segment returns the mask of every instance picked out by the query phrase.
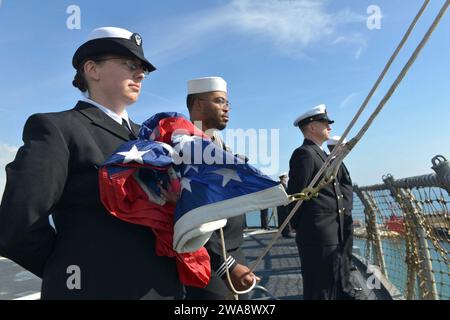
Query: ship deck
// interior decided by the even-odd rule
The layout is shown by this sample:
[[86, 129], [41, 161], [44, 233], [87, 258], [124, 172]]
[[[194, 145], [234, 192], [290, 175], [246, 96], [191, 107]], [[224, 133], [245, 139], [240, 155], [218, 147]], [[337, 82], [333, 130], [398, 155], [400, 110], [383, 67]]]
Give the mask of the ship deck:
[[[295, 239], [280, 237], [269, 252], [264, 258], [254, 271], [261, 279], [258, 285], [249, 295], [250, 299], [258, 300], [262, 299], [277, 300], [303, 300], [303, 290], [300, 261]], [[385, 278], [379, 279], [380, 286], [370, 285], [374, 282], [368, 279], [374, 275], [367, 273], [367, 266], [361, 257], [354, 255], [353, 260], [353, 266], [351, 275], [352, 281], [355, 285], [354, 295], [359, 300], [384, 300], [403, 299], [398, 292]], [[250, 267], [253, 264], [273, 237], [277, 230], [268, 231], [257, 229], [247, 229], [245, 235], [245, 239], [243, 247]]]
[[[256, 269], [255, 272], [261, 279], [256, 288], [248, 295], [251, 300], [303, 300], [303, 291], [300, 261], [295, 239], [280, 237], [275, 244]], [[28, 300], [40, 299], [40, 292], [41, 280], [32, 274], [6, 258], [0, 257], [0, 300], [11, 300], [15, 299]], [[365, 300], [382, 300], [403, 299], [396, 289], [385, 279], [381, 279], [381, 289], [368, 289], [367, 280], [371, 275], [367, 273], [367, 268], [362, 259], [354, 255], [354, 270], [351, 275], [356, 287], [362, 288], [357, 294], [358, 299]], [[243, 248], [250, 266], [258, 258], [277, 230], [248, 229], [245, 233]]]

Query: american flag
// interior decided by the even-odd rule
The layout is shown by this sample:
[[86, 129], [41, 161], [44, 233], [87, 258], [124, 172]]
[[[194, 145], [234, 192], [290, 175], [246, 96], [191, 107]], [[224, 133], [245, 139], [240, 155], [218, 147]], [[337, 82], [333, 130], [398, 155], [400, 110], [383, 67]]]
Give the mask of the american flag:
[[[105, 162], [100, 169], [99, 177], [101, 200], [110, 213], [121, 219], [150, 227], [157, 236], [157, 254], [178, 257], [180, 267], [188, 270], [188, 274], [195, 271], [195, 278], [204, 274], [209, 278], [209, 258], [203, 246], [214, 231], [226, 225], [227, 219], [251, 211], [288, 204], [288, 197], [281, 185], [239, 158], [217, 146], [205, 134], [179, 113], [159, 113], [144, 122], [139, 133], [138, 139], [123, 144]], [[176, 205], [166, 203], [160, 193], [158, 183], [173, 191], [181, 190], [181, 195]]]

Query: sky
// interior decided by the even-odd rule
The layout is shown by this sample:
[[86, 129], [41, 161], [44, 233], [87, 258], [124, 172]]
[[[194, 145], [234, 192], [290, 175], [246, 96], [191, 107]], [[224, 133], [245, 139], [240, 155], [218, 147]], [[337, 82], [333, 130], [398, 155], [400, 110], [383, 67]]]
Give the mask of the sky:
[[[225, 139], [228, 133], [255, 133], [257, 152], [248, 146], [238, 152], [247, 154], [254, 165], [272, 176], [288, 171], [291, 154], [303, 141], [300, 131], [292, 125], [296, 117], [319, 104], [326, 104], [329, 116], [334, 120], [332, 135], [341, 135], [359, 108], [423, 2], [416, 0], [202, 0], [144, 0], [124, 1], [50, 0], [44, 1], [0, 0], [0, 195], [5, 182], [4, 166], [11, 161], [22, 142], [22, 131], [26, 119], [34, 113], [62, 111], [73, 108], [81, 95], [71, 84], [75, 71], [70, 64], [73, 54], [85, 40], [92, 29], [104, 26], [122, 27], [142, 35], [145, 55], [157, 68], [144, 83], [140, 100], [128, 108], [129, 115], [136, 123], [141, 123], [157, 112], [176, 111], [187, 114], [185, 101], [188, 79], [207, 76], [221, 76], [228, 82], [228, 95], [232, 108]], [[431, 158], [439, 154], [450, 157], [450, 63], [447, 56], [450, 51], [450, 18], [447, 14], [409, 73], [367, 133], [345, 161], [354, 182], [361, 186], [382, 183], [381, 176], [390, 173], [397, 179], [431, 173]], [[354, 136], [382, 98], [434, 19], [445, 0], [433, 0], [411, 37], [350, 136]], [[238, 149], [230, 137], [229, 144]]]

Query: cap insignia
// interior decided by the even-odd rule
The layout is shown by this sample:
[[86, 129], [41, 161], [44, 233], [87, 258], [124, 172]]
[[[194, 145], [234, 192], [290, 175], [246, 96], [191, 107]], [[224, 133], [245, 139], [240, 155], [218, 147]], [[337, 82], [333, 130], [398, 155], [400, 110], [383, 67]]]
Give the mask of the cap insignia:
[[137, 46], [141, 46], [142, 44], [142, 40], [141, 36], [137, 33], [133, 33], [131, 37], [131, 39]]

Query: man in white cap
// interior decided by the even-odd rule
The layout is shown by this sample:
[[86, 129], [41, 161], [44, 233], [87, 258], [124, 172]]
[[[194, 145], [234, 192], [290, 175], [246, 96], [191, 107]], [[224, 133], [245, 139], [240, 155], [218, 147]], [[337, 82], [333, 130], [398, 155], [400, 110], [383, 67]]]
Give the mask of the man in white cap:
[[[342, 287], [341, 282], [342, 278], [340, 264], [342, 252], [343, 238], [343, 227], [344, 201], [339, 183], [336, 179], [332, 184], [321, 189], [317, 196], [308, 201], [303, 202], [291, 221], [296, 230], [296, 240], [300, 256], [305, 300], [330, 300], [341, 299]], [[328, 117], [325, 105], [319, 105], [304, 113], [295, 120], [294, 126], [299, 127], [305, 139], [301, 147], [294, 151], [290, 160], [290, 166], [288, 188], [288, 194], [293, 194], [301, 192], [306, 188], [327, 159], [327, 153], [322, 149], [322, 144], [329, 139], [332, 121]], [[341, 168], [339, 175], [343, 174]]]
[[[258, 279], [249, 269], [244, 255], [240, 248], [243, 242], [243, 231], [245, 224], [245, 215], [241, 215], [233, 218], [229, 218], [225, 227], [223, 228], [228, 259], [224, 261], [222, 253], [222, 247], [220, 239], [220, 235], [218, 231], [214, 232], [210, 239], [205, 246], [210, 256], [212, 271], [210, 282], [207, 287], [203, 289], [191, 287], [186, 287], [187, 294], [186, 298], [190, 300], [224, 300], [230, 297], [230, 292], [227, 286], [226, 275], [226, 268], [229, 267], [231, 278], [234, 288], [240, 291], [247, 289], [252, 285], [254, 276]], [[213, 142], [225, 150], [231, 152], [224, 144], [218, 132], [226, 127], [229, 119], [230, 106], [227, 94], [227, 83], [220, 77], [206, 77], [190, 80], [188, 84], [187, 107], [189, 111], [191, 121], [204, 132], [210, 136]], [[240, 299], [245, 299], [248, 295], [242, 296], [241, 294]]]
[[[327, 145], [328, 149], [330, 152], [330, 154], [338, 143], [341, 138], [340, 136], [334, 136], [327, 140]], [[345, 145], [347, 142], [348, 141], [344, 138], [343, 142], [342, 140], [342, 145]]]
[[212, 133], [222, 130], [226, 127], [229, 119], [230, 105], [227, 99], [227, 84], [223, 78], [219, 77], [205, 77], [203, 78], [193, 79], [188, 82], [188, 88], [187, 105], [189, 112], [192, 121], [197, 121], [202, 127], [202, 131], [211, 130]]
[[[144, 56], [140, 35], [121, 28], [105, 27], [93, 30], [87, 40], [75, 52], [72, 63], [77, 72], [73, 83], [86, 97], [77, 102], [75, 108], [65, 111], [32, 115], [26, 122], [23, 135], [24, 145], [18, 150], [15, 160], [6, 167], [7, 181], [0, 209], [0, 254], [14, 261], [42, 279], [41, 299], [182, 299], [183, 287], [179, 280], [175, 259], [157, 255], [155, 248], [155, 236], [151, 229], [117, 219], [104, 208], [99, 195], [98, 168], [120, 145], [135, 138], [140, 127], [129, 119], [126, 108], [138, 100], [145, 75], [156, 69]], [[48, 222], [51, 213], [56, 230]]]

